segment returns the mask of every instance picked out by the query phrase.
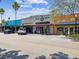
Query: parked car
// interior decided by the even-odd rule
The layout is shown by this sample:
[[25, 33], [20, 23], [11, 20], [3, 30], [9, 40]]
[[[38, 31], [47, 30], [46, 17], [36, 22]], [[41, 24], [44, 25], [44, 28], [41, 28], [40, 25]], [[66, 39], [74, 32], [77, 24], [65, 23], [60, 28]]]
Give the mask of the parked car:
[[4, 34], [10, 34], [14, 32], [10, 29], [8, 28], [4, 30]]
[[27, 34], [27, 32], [25, 28], [21, 27], [17, 32], [19, 35], [23, 35]]

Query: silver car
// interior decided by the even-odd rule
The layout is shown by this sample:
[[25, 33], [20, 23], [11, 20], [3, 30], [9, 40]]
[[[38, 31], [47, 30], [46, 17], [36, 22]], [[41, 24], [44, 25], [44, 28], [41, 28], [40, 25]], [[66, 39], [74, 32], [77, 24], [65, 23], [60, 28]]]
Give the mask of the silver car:
[[20, 35], [24, 35], [27, 34], [26, 28], [20, 27], [22, 28], [18, 28], [20, 29], [16, 32]]

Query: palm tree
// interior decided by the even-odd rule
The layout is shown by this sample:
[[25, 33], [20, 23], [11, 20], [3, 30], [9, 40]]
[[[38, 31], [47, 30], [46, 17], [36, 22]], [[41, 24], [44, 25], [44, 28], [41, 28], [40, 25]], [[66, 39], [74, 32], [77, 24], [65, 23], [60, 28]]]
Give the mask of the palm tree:
[[[16, 2], [14, 2], [12, 6], [15, 11], [15, 21], [17, 18], [17, 12], [20, 7], [20, 5]], [[15, 25], [15, 33], [17, 31], [16, 26], [16, 22]]]
[[[3, 25], [2, 16], [4, 13], [5, 12], [3, 8], [0, 8], [1, 20], [1, 27], [3, 26], [2, 23]], [[1, 30], [2, 32], [2, 29]]]

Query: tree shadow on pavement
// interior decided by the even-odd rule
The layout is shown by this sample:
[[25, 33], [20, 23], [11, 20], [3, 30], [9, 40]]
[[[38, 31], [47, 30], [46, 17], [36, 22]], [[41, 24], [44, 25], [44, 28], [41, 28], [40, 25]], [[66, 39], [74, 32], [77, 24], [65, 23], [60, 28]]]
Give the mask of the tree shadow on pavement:
[[[62, 52], [57, 52], [59, 53], [50, 54], [51, 58], [49, 59], [79, 59], [79, 58], [75, 57], [76, 58], [70, 58], [69, 55]], [[48, 59], [50, 58], [46, 58], [46, 56], [42, 55], [35, 58], [36, 59]]]
[[7, 50], [5, 49], [0, 48], [0, 54], [5, 51]]
[[47, 59], [46, 56], [42, 55], [35, 58], [36, 59]]
[[[22, 51], [20, 50], [15, 50], [7, 51], [7, 49], [4, 49], [0, 48], [0, 59], [30, 59], [28, 57], [30, 56], [28, 55], [21, 55], [18, 53]], [[57, 52], [59, 53], [50, 54], [51, 58], [49, 59], [72, 59], [68, 57], [70, 56], [69, 55], [62, 52]], [[42, 56], [38, 56], [34, 59], [47, 59], [45, 55], [40, 55]], [[79, 58], [75, 57], [76, 58], [71, 58], [74, 59], [79, 59]], [[32, 58], [31, 57], [31, 59], [32, 59]]]
[[[16, 50], [8, 51], [5, 49], [1, 49], [0, 47], [0, 59], [28, 59], [29, 55], [19, 55], [19, 52], [22, 52], [20, 50], [14, 51]], [[4, 52], [4, 53], [1, 52], [5, 51]]]
[[[52, 59], [72, 59], [68, 57], [70, 56], [69, 55], [62, 52], [57, 52], [59, 53], [50, 54], [51, 58]], [[75, 59], [79, 59], [79, 58], [72, 58]]]
[[[61, 52], [57, 52], [59, 53], [50, 54], [51, 58], [49, 59], [69, 59], [69, 56], [68, 55]], [[36, 57], [36, 59], [47, 59], [43, 54], [42, 56]]]

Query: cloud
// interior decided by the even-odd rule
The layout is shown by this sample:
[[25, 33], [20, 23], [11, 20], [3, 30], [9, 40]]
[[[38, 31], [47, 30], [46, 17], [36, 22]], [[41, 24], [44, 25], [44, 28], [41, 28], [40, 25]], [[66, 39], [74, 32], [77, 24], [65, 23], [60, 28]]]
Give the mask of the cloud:
[[28, 4], [43, 4], [47, 5], [49, 3], [45, 0], [28, 0], [26, 1], [30, 3]]
[[26, 0], [14, 0], [17, 2], [22, 6], [20, 7], [30, 7], [32, 6], [28, 4]]
[[30, 14], [28, 13], [32, 14], [35, 13], [33, 14], [37, 13], [35, 14], [40, 13], [49, 13], [51, 11], [49, 9], [45, 8], [33, 8], [32, 10], [26, 11], [18, 11], [19, 14]]
[[9, 8], [8, 12], [12, 12], [11, 8], [10, 10]]
[[15, 0], [16, 2], [21, 3], [22, 3], [22, 0]]
[[22, 4], [21, 7], [33, 7], [30, 5]]
[[50, 10], [46, 8], [33, 8], [32, 10], [26, 11], [18, 11], [18, 16], [21, 18], [23, 18], [34, 15], [47, 14], [49, 14]]
[[49, 3], [45, 0], [14, 0], [21, 4], [43, 4], [47, 5]]
[[42, 4], [47, 5], [49, 3], [45, 0], [14, 0], [17, 2], [22, 6], [20, 7], [32, 7], [32, 4]]
[[32, 11], [35, 12], [49, 12], [50, 10], [46, 8], [33, 8]]

